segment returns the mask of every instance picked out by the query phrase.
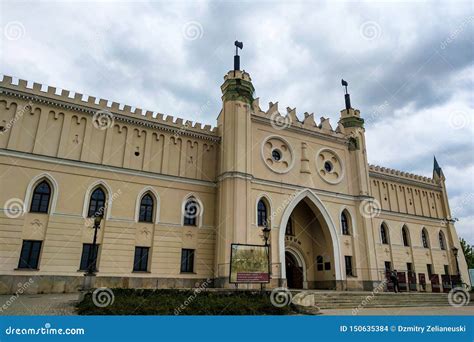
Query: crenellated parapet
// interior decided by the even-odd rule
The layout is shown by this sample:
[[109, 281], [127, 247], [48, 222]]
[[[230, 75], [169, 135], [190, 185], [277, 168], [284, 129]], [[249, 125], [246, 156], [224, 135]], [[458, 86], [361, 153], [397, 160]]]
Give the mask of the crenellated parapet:
[[431, 178], [402, 171], [394, 169], [369, 164], [369, 172], [371, 173], [390, 176], [412, 181], [419, 182], [431, 185], [437, 185], [437, 183]]
[[413, 215], [432, 218], [441, 218], [446, 217], [442, 195], [442, 187], [432, 179], [427, 177], [392, 169], [369, 164], [370, 192], [380, 209], [390, 212]]
[[247, 72], [238, 70], [232, 70], [227, 73], [224, 77], [224, 82], [221, 87], [222, 95], [223, 93], [222, 99], [225, 101], [241, 101], [246, 103], [250, 105], [254, 101], [253, 95], [255, 90], [252, 84], [250, 76]]
[[217, 128], [197, 122], [182, 119], [160, 113], [122, 104], [104, 99], [97, 99], [96, 97], [84, 95], [80, 93], [40, 84], [35, 82], [31, 83], [25, 80], [20, 79], [15, 83], [12, 77], [4, 75], [0, 85], [0, 92], [11, 96], [28, 99], [34, 101], [80, 112], [94, 114], [101, 111], [109, 113], [113, 115], [115, 119], [138, 124], [150, 127], [161, 128], [167, 131], [177, 132], [181, 135], [197, 135], [205, 139], [218, 140]]
[[257, 98], [253, 101], [252, 106], [253, 114], [258, 117], [267, 119], [273, 126], [284, 128], [298, 128], [309, 132], [321, 134], [338, 138], [344, 138], [346, 133], [343, 125], [339, 123], [336, 128], [333, 128], [329, 118], [321, 117], [318, 124], [316, 121], [313, 113], [305, 112], [302, 120], [301, 121], [296, 113], [296, 109], [288, 107], [286, 110], [286, 114], [281, 114], [278, 107], [278, 102], [274, 103], [270, 102], [266, 111], [262, 110], [259, 102], [259, 98]]

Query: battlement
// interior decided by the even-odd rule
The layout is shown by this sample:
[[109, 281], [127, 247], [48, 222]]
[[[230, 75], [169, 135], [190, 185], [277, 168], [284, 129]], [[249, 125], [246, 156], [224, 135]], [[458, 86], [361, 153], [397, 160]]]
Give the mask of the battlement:
[[104, 111], [128, 117], [132, 119], [139, 119], [162, 125], [170, 126], [175, 129], [210, 135], [217, 135], [217, 128], [210, 125], [202, 125], [202, 123], [186, 120], [168, 115], [152, 111], [145, 110], [128, 105], [124, 105], [104, 99], [97, 99], [96, 97], [84, 95], [80, 93], [44, 85], [34, 82], [33, 83], [20, 79], [17, 84], [11, 76], [3, 75], [3, 79], [0, 83], [0, 86], [6, 90], [10, 90], [50, 99], [54, 101], [59, 101], [74, 105], [85, 107], [93, 111]]
[[422, 176], [389, 168], [383, 167], [377, 165], [373, 165], [369, 164], [369, 172], [377, 173], [396, 177], [411, 180], [428, 184], [434, 185], [438, 184], [431, 178]]
[[244, 69], [243, 71], [239, 70], [230, 70], [224, 77], [224, 81], [230, 79], [241, 79], [246, 81], [251, 82], [251, 79], [249, 73], [247, 73]]
[[260, 106], [258, 98], [253, 101], [252, 107], [255, 115], [269, 119], [274, 125], [284, 127], [297, 127], [301, 129], [333, 136], [337, 137], [344, 138], [346, 132], [344, 126], [340, 122], [334, 130], [332, 126], [329, 118], [321, 117], [318, 125], [315, 121], [314, 113], [304, 113], [304, 119], [301, 121], [297, 116], [295, 108], [286, 108], [286, 115], [282, 115], [279, 111], [278, 102], [274, 103], [270, 102], [267, 110], [263, 111]]

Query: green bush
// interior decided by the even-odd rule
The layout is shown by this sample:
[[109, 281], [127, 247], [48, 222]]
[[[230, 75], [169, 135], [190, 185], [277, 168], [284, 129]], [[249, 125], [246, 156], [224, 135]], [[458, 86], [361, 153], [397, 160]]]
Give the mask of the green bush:
[[287, 306], [279, 308], [270, 303], [270, 292], [248, 291], [211, 291], [163, 289], [155, 290], [127, 289], [112, 289], [114, 296], [114, 303], [102, 308], [95, 305], [92, 299], [92, 294], [88, 293], [77, 306], [79, 315], [285, 315], [291, 313], [291, 309]]

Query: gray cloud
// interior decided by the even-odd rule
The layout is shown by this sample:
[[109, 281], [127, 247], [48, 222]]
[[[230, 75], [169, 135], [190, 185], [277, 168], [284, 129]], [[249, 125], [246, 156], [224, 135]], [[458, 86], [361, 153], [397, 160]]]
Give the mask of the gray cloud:
[[[311, 2], [163, 2], [117, 3], [5, 2], [1, 4], [0, 26], [3, 30], [0, 42], [2, 73], [80, 92], [204, 123], [214, 124], [220, 109], [220, 87], [223, 75], [232, 67], [233, 44], [234, 39], [243, 40], [242, 65], [251, 75], [262, 106], [271, 101], [279, 101], [281, 108], [297, 106], [297, 113], [314, 112], [316, 117], [329, 116], [334, 126], [344, 105], [340, 83], [342, 76], [349, 81], [353, 105], [360, 109], [367, 122], [368, 156], [370, 162], [431, 176], [432, 157], [435, 153], [446, 174], [449, 193], [454, 205], [473, 192], [474, 142], [472, 84], [474, 52], [472, 48], [474, 13], [470, 2], [403, 3]], [[474, 233], [468, 223], [474, 215], [473, 205], [463, 205], [457, 214], [461, 220], [458, 225], [459, 235], [468, 237], [474, 244]], [[16, 40], [5, 39], [6, 27], [10, 22], [20, 22], [24, 28], [23, 36]], [[192, 23], [197, 31], [188, 30]]]

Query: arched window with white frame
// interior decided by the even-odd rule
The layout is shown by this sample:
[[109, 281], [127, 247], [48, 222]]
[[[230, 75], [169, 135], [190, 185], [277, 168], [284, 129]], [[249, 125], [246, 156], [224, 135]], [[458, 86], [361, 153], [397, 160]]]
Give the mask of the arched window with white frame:
[[51, 196], [52, 194], [51, 186], [47, 180], [43, 178], [43, 180], [39, 182], [33, 190], [33, 194], [31, 200], [30, 212], [35, 213], [47, 213], [49, 212]]
[[439, 233], [439, 241], [440, 249], [442, 250], [446, 250], [447, 246], [446, 244], [446, 240], [443, 232], [441, 230]]
[[429, 236], [427, 231], [424, 227], [422, 230], [422, 236], [421, 234], [422, 240], [422, 244], [423, 248], [429, 248]]
[[350, 222], [350, 217], [346, 209], [343, 211], [342, 211], [340, 219], [341, 221], [341, 226], [342, 234], [345, 235], [351, 235]]
[[268, 205], [265, 199], [261, 198], [258, 202], [257, 207], [257, 225], [260, 227], [267, 227], [268, 225]]
[[388, 228], [385, 223], [382, 223], [380, 227], [380, 231], [381, 241], [382, 244], [389, 244], [390, 242], [389, 237], [389, 233]]
[[202, 205], [198, 199], [194, 196], [189, 196], [185, 201], [183, 207], [183, 226], [195, 226], [197, 227], [201, 225], [202, 216], [203, 210]]
[[404, 246], [409, 247], [411, 245], [410, 241], [410, 237], [409, 233], [408, 228], [405, 224], [402, 228], [402, 241]]
[[87, 217], [91, 217], [100, 216], [105, 217], [106, 205], [106, 201], [107, 199], [105, 190], [100, 186], [93, 190], [90, 196], [89, 201], [88, 212]]
[[147, 192], [142, 197], [140, 201], [139, 213], [139, 217], [138, 221], [141, 222], [145, 222], [152, 223], [154, 222], [155, 202], [153, 195]]
[[32, 179], [30, 181], [27, 188], [23, 204], [23, 212], [42, 213], [46, 213], [51, 214], [55, 213], [55, 209], [58, 195], [58, 184], [54, 178], [48, 173], [40, 173]]

